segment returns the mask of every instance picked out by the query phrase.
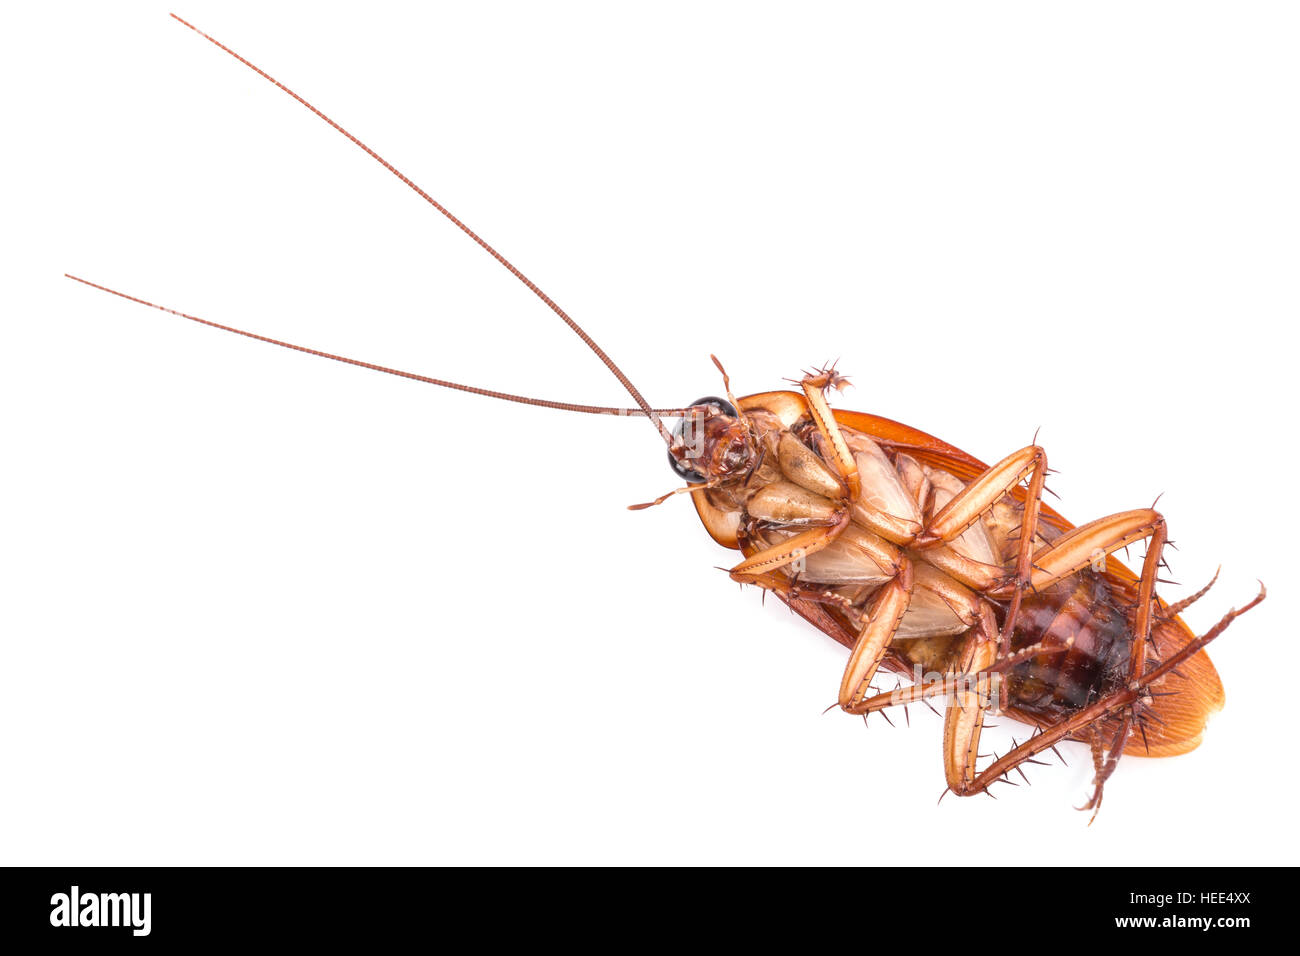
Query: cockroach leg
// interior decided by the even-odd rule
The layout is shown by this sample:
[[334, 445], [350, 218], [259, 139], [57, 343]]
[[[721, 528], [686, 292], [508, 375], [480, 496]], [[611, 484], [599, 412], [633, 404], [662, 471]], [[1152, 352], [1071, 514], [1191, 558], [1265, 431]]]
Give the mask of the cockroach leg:
[[1151, 509], [1138, 509], [1111, 515], [1074, 529], [1034, 555], [1030, 583], [1035, 590], [1040, 590], [1092, 564], [1099, 554], [1106, 555], [1145, 538], [1150, 538], [1139, 584], [1137, 614], [1133, 635], [1132, 675], [1136, 682], [1144, 671], [1145, 654], [1157, 605], [1155, 589], [1168, 531], [1163, 516]]
[[[945, 765], [953, 776], [973, 776], [973, 762], [968, 772], [966, 763], [976, 751], [984, 713], [993, 706], [990, 696], [996, 683], [1000, 687], [1000, 680], [985, 670], [996, 660], [998, 631], [992, 604], [922, 565], [916, 569], [914, 586], [938, 595], [970, 629], [961, 658], [961, 673], [937, 682], [868, 697], [863, 690], [889, 645], [878, 643], [885, 638], [885, 623], [891, 600], [903, 602], [899, 617], [905, 612], [912, 596], [902, 593], [898, 577], [877, 598], [868, 623], [854, 648], [840, 691], [841, 704], [847, 712], [864, 714], [941, 693], [952, 697], [952, 703], [945, 717]], [[895, 622], [888, 632], [889, 640], [898, 626]]]
[[1094, 768], [1094, 778], [1100, 777], [1105, 761], [1106, 756], [1104, 747], [1100, 736], [1096, 729], [1092, 729], [1087, 735], [1087, 741], [1090, 747]]
[[[1167, 525], [1162, 515], [1152, 509], [1140, 509], [1103, 518], [1070, 532], [1034, 556], [1032, 580], [1036, 587], [1044, 587], [1081, 569], [1080, 560], [1091, 564], [1098, 552], [1106, 554], [1144, 538], [1150, 538], [1139, 582], [1137, 611], [1131, 647], [1130, 689], [1136, 692], [1141, 687], [1146, 667], [1146, 657], [1153, 621], [1158, 605], [1155, 590], [1167, 535]], [[1107, 770], [1097, 779], [1095, 800], [1099, 806], [1101, 788], [1122, 751], [1134, 719], [1140, 720], [1144, 708], [1152, 701], [1145, 693], [1135, 697], [1121, 725], [1123, 737], [1112, 750]]]
[[952, 498], [942, 510], [932, 518], [913, 546], [919, 549], [932, 548], [953, 542], [1028, 477], [1029, 483], [1024, 505], [1016, 565], [1010, 585], [1010, 602], [1000, 635], [1000, 653], [1005, 656], [1009, 651], [1024, 591], [1030, 580], [1031, 563], [1047, 466], [1046, 452], [1039, 445], [1032, 445], [1014, 453], [988, 469]]
[[775, 593], [787, 603], [794, 602], [812, 602], [836, 608], [852, 619], [860, 616], [861, 612], [851, 599], [824, 586], [814, 585], [804, 585], [780, 571], [749, 573], [741, 583], [757, 586], [765, 592], [770, 591]]
[[810, 529], [758, 551], [731, 569], [729, 573], [733, 579], [743, 583], [758, 583], [754, 579], [764, 573], [784, 568], [828, 546], [850, 523], [850, 515], [846, 510], [833, 525]]
[[[1261, 585], [1258, 595], [1241, 608], [1231, 610], [1213, 627], [1203, 635], [1187, 643], [1158, 666], [1128, 686], [1120, 689], [1053, 726], [1042, 731], [1000, 757], [978, 775], [962, 795], [977, 792], [987, 787], [1015, 767], [1066, 739], [1074, 739], [1096, 730], [1096, 725], [1105, 717], [1127, 708], [1147, 693], [1147, 689], [1195, 655], [1226, 630], [1234, 620], [1254, 608], [1266, 598], [1266, 589]], [[1112, 754], [1117, 760], [1123, 745]], [[1125, 739], [1128, 731], [1121, 724]]]
[[991, 672], [1005, 673], [1020, 664], [1034, 657], [1046, 654], [1058, 654], [1067, 653], [1073, 648], [1077, 635], [1072, 634], [1062, 644], [1051, 646], [1041, 641], [1024, 647], [1005, 657], [1001, 656], [987, 669]]
[[[1140, 719], [1142, 708], [1150, 701], [1142, 689], [1146, 650], [1156, 603], [1155, 588], [1167, 534], [1165, 520], [1150, 508], [1125, 513], [1084, 526], [1081, 534], [1070, 533], [1034, 556], [1031, 580], [1036, 587], [1045, 587], [1060, 579], [1052, 575], [1069, 566], [1061, 576], [1074, 573], [1094, 561], [1098, 552], [1105, 554], [1145, 537], [1150, 539], [1139, 584], [1138, 609], [1131, 652], [1130, 674], [1134, 675], [1126, 691], [1132, 695], [1104, 761], [1100, 761], [1094, 748], [1094, 762], [1098, 765], [1092, 797], [1084, 809], [1099, 809], [1105, 781], [1113, 773], [1136, 719]], [[961, 755], [952, 748], [947, 748], [946, 760], [952, 761]], [[954, 771], [962, 768], [949, 769], [949, 785], [960, 792], [954, 782]], [[973, 773], [962, 783], [970, 787], [975, 779]], [[1090, 732], [1094, 738], [1101, 733], [1100, 727], [1093, 727]], [[950, 710], [949, 723], [956, 721]]]
[[[1137, 509], [1108, 516], [1070, 530], [1051, 545], [1037, 552], [1032, 559], [1031, 587], [1040, 590], [1091, 565], [1096, 558], [1096, 552], [1107, 554], [1120, 550], [1133, 543], [1153, 536], [1158, 524], [1163, 529], [1164, 519], [1159, 513], [1151, 509]], [[1166, 537], [1161, 530], [1161, 542]], [[1154, 584], [1154, 572], [1150, 576]]]
[[[960, 687], [971, 683], [980, 677], [1004, 673], [1025, 660], [1041, 655], [1067, 653], [1073, 645], [1073, 637], [1061, 645], [1049, 647], [1041, 643], [1024, 648], [1005, 658], [1000, 657], [977, 674], [967, 673], [950, 673], [936, 680], [905, 687], [864, 700], [855, 710], [866, 713], [919, 701], [928, 705], [928, 699], [941, 696], [947, 697]], [[994, 633], [996, 628], [988, 628], [987, 633]]]
[[848, 380], [830, 368], [813, 373], [807, 373], [799, 383], [807, 399], [812, 419], [830, 451], [831, 462], [848, 488], [850, 501], [856, 501], [861, 495], [861, 482], [856, 461], [826, 400], [825, 394], [828, 388], [841, 389]]
[[1101, 806], [1105, 784], [1116, 768], [1132, 728], [1132, 714], [1125, 714], [1108, 748], [1102, 744], [1101, 728], [1094, 729], [1090, 737], [1093, 752], [1094, 768], [1093, 793], [1087, 802], [1077, 809], [1083, 811], [1092, 810], [1089, 825], [1095, 820]]
[[926, 563], [940, 570], [947, 576], [976, 591], [987, 593], [1003, 585], [1007, 578], [1005, 570], [1000, 566], [979, 561], [961, 554], [951, 546], [941, 545], [926, 550], [919, 553]]
[[[1201, 598], [1205, 596], [1217, 581], [1221, 568], [1218, 568], [1209, 583], [1193, 594], [1167, 607], [1161, 615], [1162, 618], [1168, 620], [1176, 617]], [[1166, 541], [1166, 547], [1172, 547], [1172, 542]]]
[[913, 585], [913, 570], [910, 562], [903, 558], [898, 575], [881, 588], [873, 600], [867, 621], [858, 636], [845, 669], [839, 694], [839, 704], [845, 710], [855, 714], [857, 705], [866, 698], [870, 683], [894, 636], [910, 603]]
[[879, 694], [863, 700], [852, 709], [854, 713], [870, 713], [917, 702], [927, 702], [929, 698], [950, 696], [958, 689], [976, 679], [978, 675], [959, 673], [952, 673], [940, 679], [922, 684], [916, 684]]
[[968, 633], [962, 659], [963, 670], [974, 678], [958, 683], [945, 715], [943, 745], [946, 783], [955, 793], [962, 794], [975, 779], [979, 742], [986, 712], [993, 708], [993, 682], [998, 679], [982, 672], [996, 660], [998, 652], [998, 632], [991, 608], [986, 604], [979, 624]]

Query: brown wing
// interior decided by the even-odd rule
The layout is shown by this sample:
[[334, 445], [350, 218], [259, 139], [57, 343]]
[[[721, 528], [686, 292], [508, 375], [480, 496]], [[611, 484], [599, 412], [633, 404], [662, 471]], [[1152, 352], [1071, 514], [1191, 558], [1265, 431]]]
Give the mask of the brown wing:
[[[1171, 674], [1153, 688], [1167, 695], [1156, 697], [1152, 709], [1156, 718], [1146, 722], [1144, 739], [1140, 734], [1131, 739], [1125, 752], [1153, 756], [1174, 756], [1198, 747], [1208, 718], [1224, 706], [1223, 686], [1208, 655], [1203, 650], [1181, 667], [1184, 679]], [[838, 423], [866, 434], [889, 449], [904, 451], [923, 463], [946, 471], [965, 482], [975, 479], [988, 465], [958, 448], [916, 428], [870, 413], [834, 410]], [[803, 394], [791, 391], [777, 391], [747, 396], [738, 400], [743, 409], [764, 408], [774, 412], [789, 424], [806, 414], [807, 406]], [[737, 518], [712, 507], [701, 492], [691, 495], [703, 524], [717, 543], [732, 549], [740, 550], [736, 536]], [[839, 642], [852, 646], [852, 636], [834, 612], [808, 601], [790, 602], [796, 612]], [[1194, 639], [1194, 633], [1178, 618], [1158, 622], [1153, 631], [1157, 658], [1162, 659]], [[1128, 603], [1136, 603], [1136, 574], [1112, 556], [1107, 565], [1106, 577]], [[1041, 506], [1041, 520], [1063, 532], [1075, 526], [1047, 505]], [[1024, 489], [1017, 489], [1016, 496], [1023, 501]]]

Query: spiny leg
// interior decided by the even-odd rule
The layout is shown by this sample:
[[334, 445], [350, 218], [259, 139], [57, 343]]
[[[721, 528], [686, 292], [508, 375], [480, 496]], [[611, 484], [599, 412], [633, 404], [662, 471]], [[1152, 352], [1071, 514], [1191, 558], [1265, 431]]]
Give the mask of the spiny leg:
[[[919, 596], [919, 592], [926, 592], [936, 598], [956, 615], [963, 625], [979, 636], [979, 643], [992, 639], [996, 645], [996, 624], [991, 605], [976, 594], [923, 564], [913, 566], [909, 563], [907, 580], [905, 585], [908, 597], [901, 610], [905, 612]], [[854, 672], [854, 663], [852, 658], [841, 689], [840, 705], [849, 713], [860, 714], [884, 708], [868, 705], [882, 697], [892, 697], [907, 692], [902, 689], [872, 698], [864, 697], [867, 681], [862, 681]], [[972, 650], [967, 648], [958, 664], [961, 673], [970, 671]], [[887, 591], [883, 589], [878, 594], [872, 613], [876, 614]], [[992, 661], [981, 658], [977, 665], [981, 670]], [[877, 649], [877, 661], [888, 647], [887, 643]], [[978, 680], [979, 674], [971, 679]]]
[[[953, 679], [949, 687], [950, 703], [944, 718], [943, 746], [945, 774], [950, 789], [960, 793], [975, 779], [978, 747], [986, 713], [996, 707], [998, 677], [990, 671], [998, 655], [998, 628], [992, 604], [964, 588], [923, 567], [917, 569], [917, 585], [938, 594], [969, 628], [956, 666], [965, 679]], [[855, 649], [841, 687], [840, 704], [846, 711], [866, 714], [874, 702], [889, 695], [865, 696], [867, 686], [912, 598], [900, 589], [883, 591]], [[888, 614], [896, 613], [898, 618], [890, 623]], [[898, 578], [888, 588], [900, 586]]]
[[1088, 801], [1079, 810], [1093, 810], [1089, 826], [1095, 819], [1102, 803], [1105, 783], [1114, 772], [1132, 728], [1133, 716], [1127, 712], [1121, 719], [1120, 724], [1107, 747], [1103, 742], [1101, 727], [1093, 728], [1090, 740], [1092, 746], [1094, 767], [1093, 792]]
[[[982, 676], [1002, 675], [1024, 661], [1042, 654], [1058, 654], [1068, 652], [1073, 644], [1073, 637], [1064, 644], [1048, 647], [1041, 643], [1024, 648], [1007, 657], [1000, 657], [978, 673], [947, 673], [933, 680], [898, 688], [864, 700], [856, 710], [862, 713], [869, 713], [936, 697], [949, 697], [963, 687], [969, 685]], [[996, 633], [995, 627], [989, 633]], [[1001, 681], [999, 687], [1006, 687]]]
[[855, 706], [865, 698], [871, 681], [892, 640], [910, 604], [913, 585], [913, 570], [910, 561], [903, 558], [898, 575], [880, 588], [873, 600], [867, 620], [859, 633], [843, 675], [838, 701], [841, 708], [851, 713], [855, 712]]
[[[844, 498], [854, 506], [856, 520], [874, 533], [897, 545], [909, 545], [923, 529], [920, 521], [882, 510], [867, 499], [863, 482], [867, 479], [859, 465], [859, 456], [850, 447], [826, 400], [826, 391], [843, 387], [848, 381], [832, 367], [807, 373], [798, 382], [806, 397], [811, 417], [821, 439], [820, 457], [834, 473], [834, 479], [844, 488]], [[867, 435], [858, 439], [871, 445], [897, 481], [897, 475], [892, 464]], [[819, 493], [826, 494], [825, 490], [818, 488]]]
[[[949, 704], [944, 717], [943, 749], [945, 774], [949, 788], [959, 792], [974, 779], [985, 715], [991, 709], [996, 710], [998, 677], [988, 671], [998, 656], [998, 629], [992, 603], [941, 575], [922, 566], [917, 570], [917, 586], [938, 595], [968, 628], [955, 668], [967, 678], [953, 681], [949, 693]], [[873, 699], [858, 699], [855, 710], [866, 710]]]
[[1224, 632], [1234, 620], [1252, 609], [1266, 598], [1266, 589], [1261, 585], [1259, 594], [1240, 609], [1232, 609], [1212, 628], [1171, 655], [1161, 664], [1126, 687], [1118, 690], [1060, 723], [1037, 734], [999, 758], [977, 776], [965, 793], [981, 792], [1016, 767], [1065, 739], [1080, 734], [1107, 716], [1129, 707], [1155, 683], [1189, 659]]
[[981, 622], [969, 633], [963, 650], [962, 669], [973, 678], [955, 687], [944, 718], [944, 738], [943, 743], [945, 776], [948, 788], [959, 794], [975, 779], [979, 742], [986, 712], [992, 707], [996, 690], [992, 683], [997, 679], [985, 671], [993, 663], [998, 651], [998, 633], [991, 607], [982, 601]]
[[1028, 586], [1042, 494], [1047, 470], [1046, 453], [1040, 446], [1031, 445], [1008, 456], [972, 481], [932, 518], [914, 544], [919, 550], [953, 542], [1028, 477], [1029, 481], [1022, 518], [1016, 564], [1010, 583], [1010, 603], [1000, 635], [1000, 652], [1004, 657], [1009, 650], [1024, 591]]
[[1215, 572], [1211, 580], [1203, 587], [1193, 594], [1178, 601], [1164, 609], [1160, 617], [1165, 620], [1171, 620], [1179, 615], [1189, 607], [1206, 595], [1217, 581], [1221, 568]]
[[850, 515], [846, 512], [837, 518], [835, 524], [807, 530], [764, 548], [745, 559], [730, 570], [731, 577], [741, 583], [758, 584], [764, 575], [796, 563], [831, 544], [850, 522]]
[[[1157, 608], [1155, 589], [1164, 546], [1167, 540], [1167, 528], [1163, 516], [1153, 509], [1138, 509], [1111, 515], [1073, 529], [1033, 556], [1030, 586], [1037, 592], [1103, 559], [1106, 555], [1146, 538], [1150, 538], [1139, 584], [1138, 612], [1135, 624], [1133, 664], [1140, 668]], [[1141, 673], [1140, 669], [1129, 672], [1136, 677]]]
[[[1040, 556], [1050, 564], [1056, 555], [1077, 559], [1077, 552], [1095, 542], [1090, 553], [1095, 563], [1097, 549], [1107, 553], [1135, 540], [1150, 536], [1139, 583], [1137, 616], [1134, 627], [1129, 668], [1130, 688], [1137, 691], [1146, 668], [1146, 657], [1154, 616], [1159, 607], [1155, 591], [1167, 537], [1167, 525], [1162, 515], [1152, 509], [1141, 509], [1116, 516], [1116, 521], [1101, 520], [1098, 535], [1085, 533], [1075, 542], [1068, 541], [1071, 532], [1035, 557], [1035, 569]], [[1134, 700], [1129, 711], [1124, 715], [1109, 749], [1106, 763], [1094, 779], [1094, 794], [1084, 809], [1097, 810], [1100, 806], [1105, 782], [1113, 772], [1135, 725], [1141, 728], [1142, 712], [1151, 702], [1150, 694], [1143, 693]]]
[[[1139, 584], [1138, 611], [1131, 651], [1130, 668], [1130, 688], [1136, 692], [1142, 687], [1141, 678], [1146, 670], [1146, 657], [1154, 615], [1159, 609], [1155, 589], [1164, 546], [1167, 542], [1167, 526], [1163, 518], [1158, 516], [1153, 524]], [[1092, 810], [1091, 824], [1100, 808], [1106, 782], [1114, 772], [1135, 725], [1142, 729], [1143, 712], [1153, 699], [1144, 691], [1124, 714], [1108, 749], [1105, 762], [1095, 773], [1093, 794], [1081, 810]]]
[[823, 584], [812, 584], [806, 585], [800, 582], [797, 575], [789, 575], [781, 571], [767, 571], [748, 574], [741, 583], [756, 586], [765, 591], [771, 591], [787, 602], [810, 602], [836, 608], [846, 614], [851, 620], [862, 617], [862, 613], [849, 598], [831, 589], [831, 587]]
[[[886, 652], [909, 605], [913, 584], [913, 567], [907, 559], [899, 555], [894, 576], [877, 591], [866, 620], [858, 634], [843, 676], [839, 697], [840, 706], [851, 712], [854, 705], [866, 695], [870, 682]], [[753, 584], [790, 596], [797, 596], [798, 585], [788, 569], [784, 577], [777, 572], [830, 545], [851, 521], [846, 511], [834, 526], [810, 529], [756, 552], [730, 571], [732, 578], [742, 583]], [[826, 595], [829, 604], [832, 596]]]
[[[1144, 537], [1150, 538], [1139, 584], [1137, 618], [1135, 624], [1129, 669], [1130, 680], [1127, 689], [1133, 697], [1094, 779], [1094, 794], [1085, 808], [1096, 810], [1100, 805], [1105, 781], [1113, 772], [1136, 720], [1140, 720], [1141, 710], [1150, 700], [1147, 694], [1138, 692], [1143, 686], [1147, 645], [1156, 604], [1155, 588], [1167, 534], [1164, 518], [1152, 509], [1141, 509], [1101, 519], [1069, 533], [1034, 555], [1033, 570], [1030, 580], [1035, 588], [1045, 587], [1097, 561], [1099, 557]], [[949, 788], [963, 796], [975, 790], [956, 788], [950, 778]], [[972, 787], [973, 777], [963, 782], [966, 788]]]
[[861, 485], [856, 460], [850, 450], [827, 402], [825, 394], [829, 388], [841, 389], [848, 379], [838, 374], [833, 367], [813, 373], [807, 373], [799, 383], [807, 399], [812, 418], [830, 452], [830, 462], [849, 489], [849, 501], [855, 501], [860, 497]]
[[[1149, 687], [1218, 636], [1237, 617], [1263, 600], [1265, 591], [1240, 610], [1231, 611], [1206, 635], [1193, 641], [1150, 672], [1146, 673], [1146, 646], [1153, 618], [1158, 609], [1155, 587], [1167, 533], [1163, 517], [1149, 508], [1107, 517], [1074, 530], [1034, 557], [1032, 585], [1043, 588], [1095, 562], [1099, 550], [1103, 555], [1145, 537], [1151, 538], [1139, 583], [1139, 605], [1135, 624], [1129, 685], [1014, 749], [980, 774], [969, 775], [973, 763], [961, 764], [963, 752], [974, 754], [972, 747], [963, 751], [959, 734], [963, 728], [978, 729], [971, 707], [950, 708], [945, 727], [945, 769], [950, 790], [961, 796], [983, 791], [1014, 768], [1069, 735], [1085, 735], [1094, 746], [1094, 791], [1084, 809], [1099, 810], [1106, 782], [1113, 773], [1134, 727], [1141, 728], [1142, 710], [1149, 702]], [[857, 709], [866, 712], [937, 695], [952, 695], [967, 689], [978, 674], [968, 673], [863, 700]], [[1027, 654], [1039, 652], [1040, 648], [1027, 648], [982, 667], [985, 675], [1011, 668]], [[1108, 744], [1102, 738], [1101, 722], [1113, 714], [1120, 714], [1118, 724]], [[1188, 599], [1188, 603], [1202, 596], [1208, 586]]]

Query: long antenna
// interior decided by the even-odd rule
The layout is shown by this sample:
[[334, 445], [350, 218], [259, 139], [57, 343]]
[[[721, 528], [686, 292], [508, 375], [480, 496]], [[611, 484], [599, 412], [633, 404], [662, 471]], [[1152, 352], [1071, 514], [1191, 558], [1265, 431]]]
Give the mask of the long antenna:
[[450, 221], [506, 268], [563, 320], [604, 363], [630, 394], [645, 415], [657, 428], [665, 442], [671, 446], [674, 439], [656, 412], [616, 364], [576, 322], [552, 299], [501, 254], [404, 174], [355, 136], [298, 94], [231, 49], [174, 13], [172, 17], [269, 81], [315, 114], [378, 162]]
[[[644, 416], [648, 410], [596, 406], [568, 403], [516, 395], [439, 379], [355, 359], [291, 343], [201, 318], [124, 293], [65, 272], [66, 277], [82, 284], [142, 305], [208, 326], [285, 348], [392, 375], [495, 399], [580, 413], [622, 416]], [[650, 409], [650, 414], [666, 417], [682, 417], [690, 412], [685, 409]]]

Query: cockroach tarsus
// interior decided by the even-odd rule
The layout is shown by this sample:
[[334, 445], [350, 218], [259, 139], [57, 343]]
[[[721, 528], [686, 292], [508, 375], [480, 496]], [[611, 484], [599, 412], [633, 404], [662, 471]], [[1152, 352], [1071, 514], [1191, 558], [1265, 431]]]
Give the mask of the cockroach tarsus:
[[[834, 366], [814, 369], [791, 381], [798, 388], [735, 397], [723, 365], [714, 357], [727, 398], [705, 397], [683, 408], [655, 409], [589, 335], [528, 277], [388, 161], [292, 90], [229, 48], [173, 14], [174, 18], [284, 91], [362, 149], [464, 232], [541, 299], [604, 363], [634, 399], [635, 408], [614, 408], [527, 397], [415, 374], [281, 341], [174, 310], [72, 275], [76, 282], [218, 329], [329, 359], [501, 400], [584, 413], [647, 417], [667, 446], [671, 470], [686, 484], [633, 509], [649, 508], [688, 493], [710, 537], [744, 557], [727, 572], [734, 581], [772, 592], [799, 615], [851, 650], [834, 707], [863, 718], [895, 707], [944, 699], [943, 760], [947, 792], [964, 796], [985, 793], [1064, 739], [1089, 745], [1094, 767], [1093, 791], [1082, 809], [1098, 812], [1108, 778], [1125, 752], [1170, 757], [1197, 747], [1207, 720], [1223, 703], [1222, 683], [1203, 648], [1265, 597], [1265, 590], [1198, 637], [1178, 617], [1215, 583], [1170, 606], [1155, 594], [1169, 529], [1154, 504], [1075, 526], [1043, 502], [1048, 456], [1036, 441], [991, 466], [927, 433], [880, 416], [831, 408], [828, 398], [848, 381]], [[1003, 756], [979, 753], [981, 733], [991, 714], [1004, 714], [1034, 729]], [[1113, 555], [1141, 540], [1148, 546], [1141, 570], [1134, 574]], [[913, 681], [882, 693], [872, 683], [882, 668]], [[680, 420], [671, 431], [663, 419]]]

